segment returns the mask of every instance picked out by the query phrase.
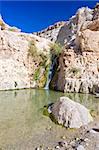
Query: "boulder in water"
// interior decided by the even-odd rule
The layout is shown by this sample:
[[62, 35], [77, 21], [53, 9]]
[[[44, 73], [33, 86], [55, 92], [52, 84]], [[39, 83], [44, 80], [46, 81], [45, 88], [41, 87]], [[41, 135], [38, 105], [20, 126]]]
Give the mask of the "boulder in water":
[[91, 115], [90, 114], [88, 109], [82, 105], [78, 103], [73, 101], [67, 97], [60, 97], [60, 98], [56, 103], [55, 102], [51, 108], [51, 112], [57, 122], [62, 125], [66, 127], [67, 128], [79, 128], [84, 125], [86, 125], [93, 120]]

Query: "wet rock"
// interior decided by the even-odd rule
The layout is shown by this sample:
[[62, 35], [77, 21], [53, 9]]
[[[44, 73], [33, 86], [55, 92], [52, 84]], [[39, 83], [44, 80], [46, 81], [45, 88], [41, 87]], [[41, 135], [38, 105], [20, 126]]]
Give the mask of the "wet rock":
[[82, 126], [87, 124], [92, 121], [92, 118], [89, 112], [89, 110], [82, 105], [73, 101], [67, 97], [60, 97], [60, 99], [54, 104], [53, 105], [52, 110], [51, 108], [52, 114], [57, 122], [62, 125], [66, 127], [67, 128], [80, 128]]

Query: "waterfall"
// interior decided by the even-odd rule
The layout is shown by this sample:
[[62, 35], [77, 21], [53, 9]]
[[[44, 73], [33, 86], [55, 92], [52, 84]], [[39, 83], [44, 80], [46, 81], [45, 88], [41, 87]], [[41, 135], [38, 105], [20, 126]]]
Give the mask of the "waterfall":
[[49, 70], [47, 79], [46, 84], [44, 88], [44, 89], [48, 90], [49, 89], [49, 85], [51, 80], [53, 76], [53, 73], [54, 67], [56, 63], [56, 58], [54, 58], [53, 60], [52, 58], [52, 63]]

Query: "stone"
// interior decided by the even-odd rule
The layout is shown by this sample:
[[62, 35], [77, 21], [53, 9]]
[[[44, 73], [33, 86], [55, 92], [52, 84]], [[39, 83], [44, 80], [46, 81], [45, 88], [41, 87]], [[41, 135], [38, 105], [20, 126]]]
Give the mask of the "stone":
[[60, 124], [66, 127], [67, 128], [80, 128], [82, 126], [86, 125], [92, 121], [93, 120], [91, 115], [90, 114], [88, 109], [82, 105], [78, 103], [73, 101], [67, 97], [60, 97], [60, 98], [57, 102], [53, 104], [53, 106], [51, 110], [53, 112], [51, 112], [55, 119], [58, 123], [59, 124]]
[[77, 150], [85, 150], [85, 148], [81, 145], [80, 144], [77, 148]]
[[54, 147], [57, 149], [60, 149], [60, 146], [58, 145]]
[[64, 139], [63, 141], [58, 142], [60, 147], [65, 147], [66, 148], [68, 144], [67, 143]]

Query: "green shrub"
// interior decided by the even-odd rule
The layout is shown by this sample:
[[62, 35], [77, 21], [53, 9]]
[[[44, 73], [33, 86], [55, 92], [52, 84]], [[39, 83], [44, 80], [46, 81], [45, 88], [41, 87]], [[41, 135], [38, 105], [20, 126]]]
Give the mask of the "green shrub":
[[16, 32], [16, 29], [14, 28], [8, 28], [9, 31]]
[[35, 72], [34, 76], [34, 80], [36, 80], [36, 82], [39, 78], [40, 72], [40, 68], [38, 68]]
[[46, 66], [46, 61], [47, 63], [48, 58], [45, 54], [44, 56], [44, 53], [40, 52], [42, 53], [38, 52], [35, 41], [33, 39], [32, 42], [31, 40], [29, 44], [28, 55], [33, 57], [34, 60], [39, 62], [40, 66]]
[[35, 44], [35, 41], [33, 39], [31, 42], [30, 40], [28, 52], [29, 56], [36, 57], [34, 56], [38, 56], [37, 52], [37, 48]]
[[59, 56], [59, 55], [62, 51], [62, 45], [58, 43], [53, 43], [55, 44], [50, 44], [50, 49], [52, 53], [52, 55], [54, 55]]
[[[48, 73], [50, 68], [50, 60], [49, 55], [44, 54], [41, 50], [41, 52], [37, 50], [36, 44], [35, 41], [32, 40], [31, 42], [30, 40], [28, 52], [28, 56], [31, 56], [33, 59], [33, 61], [37, 62], [38, 66], [39, 65], [37, 69], [35, 71], [33, 76], [33, 80], [38, 81], [39, 85], [40, 84], [44, 83], [44, 80], [47, 80]], [[44, 70], [43, 74], [41, 77], [42, 68]], [[40, 82], [42, 79], [42, 83]]]

